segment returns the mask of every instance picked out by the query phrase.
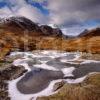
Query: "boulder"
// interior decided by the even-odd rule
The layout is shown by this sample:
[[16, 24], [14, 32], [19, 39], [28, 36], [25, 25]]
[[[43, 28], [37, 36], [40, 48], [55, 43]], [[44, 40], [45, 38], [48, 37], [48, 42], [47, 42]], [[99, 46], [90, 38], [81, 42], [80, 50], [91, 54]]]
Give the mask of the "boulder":
[[7, 92], [8, 88], [8, 83], [6, 83], [10, 80], [16, 79], [17, 78], [22, 75], [24, 75], [22, 74], [26, 72], [27, 71], [23, 68], [25, 67], [19, 66], [20, 67], [13, 66], [10, 64], [4, 64], [1, 66], [0, 67], [2, 67], [0, 70], [0, 100], [11, 100], [8, 94], [8, 90]]

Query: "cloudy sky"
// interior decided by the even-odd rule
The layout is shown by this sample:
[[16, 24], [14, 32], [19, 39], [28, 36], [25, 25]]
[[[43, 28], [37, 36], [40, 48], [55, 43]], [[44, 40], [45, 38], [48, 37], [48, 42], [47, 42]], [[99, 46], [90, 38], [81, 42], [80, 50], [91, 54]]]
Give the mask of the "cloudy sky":
[[24, 16], [32, 20], [32, 21], [37, 22], [41, 24], [46, 24], [51, 25], [51, 26], [55, 24], [56, 25], [61, 28], [64, 33], [65, 34], [72, 35], [76, 35], [81, 32], [85, 29], [89, 29], [97, 27], [100, 27], [100, 0], [0, 0], [0, 16], [1, 18], [5, 17], [18, 16]]

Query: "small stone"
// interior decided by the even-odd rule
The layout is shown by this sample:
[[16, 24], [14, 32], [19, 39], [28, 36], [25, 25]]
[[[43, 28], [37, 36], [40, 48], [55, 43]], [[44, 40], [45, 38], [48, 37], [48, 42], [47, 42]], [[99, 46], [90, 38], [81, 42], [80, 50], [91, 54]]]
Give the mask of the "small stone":
[[63, 81], [56, 83], [55, 84], [53, 88], [53, 91], [56, 91], [62, 87], [64, 87], [62, 86], [66, 83]]

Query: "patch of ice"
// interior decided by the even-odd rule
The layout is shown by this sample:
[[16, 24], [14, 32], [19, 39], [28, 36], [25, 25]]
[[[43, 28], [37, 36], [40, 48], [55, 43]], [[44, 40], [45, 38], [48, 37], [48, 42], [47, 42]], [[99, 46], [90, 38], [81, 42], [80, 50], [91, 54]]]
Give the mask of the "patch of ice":
[[[56, 92], [53, 92], [53, 87], [55, 83], [63, 81], [61, 80], [63, 79], [55, 80], [51, 81], [48, 87], [42, 91], [38, 92], [40, 93], [32, 94], [23, 94], [19, 92], [16, 86], [16, 84], [25, 74], [19, 78], [16, 79], [8, 82], [8, 89], [9, 95], [11, 98], [11, 100], [36, 100], [37, 97], [46, 96], [54, 94]], [[10, 56], [23, 55], [23, 58], [22, 59], [18, 59], [13, 62], [13, 65], [17, 66], [21, 65], [25, 67], [25, 69], [28, 69], [26, 70], [31, 71], [30, 67], [28, 65], [27, 60], [29, 60], [36, 57], [36, 58], [45, 57], [49, 57], [54, 58], [66, 56], [69, 54], [70, 54], [72, 53], [61, 52], [54, 50], [48, 50], [50, 51], [42, 50], [44, 51], [32, 52], [34, 53], [28, 52], [14, 52], [10, 54]], [[41, 65], [35, 64], [34, 67], [39, 68], [50, 70], [58, 71], [59, 69], [56, 68], [48, 65], [47, 65], [44, 60]], [[65, 77], [68, 76], [73, 76], [72, 72], [76, 69], [74, 67], [70, 67], [68, 68], [64, 68], [60, 70], [63, 72], [63, 73]], [[83, 81], [86, 77], [85, 75], [84, 77], [83, 77], [76, 79], [64, 79], [66, 82], [71, 83], [79, 83]], [[71, 61], [76, 60], [80, 57], [80, 53], [73, 53], [71, 54], [75, 54], [75, 59], [71, 59]], [[68, 60], [64, 59], [60, 60], [63, 62], [68, 62]], [[83, 64], [88, 62], [89, 64], [89, 60], [84, 62], [83, 63]], [[68, 63], [72, 63], [74, 62], [70, 62]]]
[[64, 63], [65, 63], [69, 60], [64, 59], [59, 60]]
[[72, 72], [76, 69], [74, 67], [70, 67], [68, 68], [64, 68], [60, 70], [63, 72], [63, 73], [65, 77], [68, 76], [73, 76]]
[[48, 54], [50, 52], [48, 51], [42, 51], [43, 54]]
[[100, 61], [92, 60], [85, 60], [80, 64], [84, 64], [93, 63], [100, 63]]
[[59, 57], [66, 56], [69, 54], [75, 54], [76, 56], [75, 60], [76, 59], [79, 57], [79, 53], [74, 53], [64, 52], [53, 50], [47, 50], [49, 51], [45, 50], [39, 50], [41, 51], [33, 52], [34, 53], [28, 52], [13, 52], [9, 55], [12, 56], [21, 55], [25, 58], [31, 58], [29, 57], [33, 58], [38, 57], [36, 58], [41, 57], [48, 57], [55, 58]]
[[[9, 55], [12, 56], [21, 55], [25, 58], [30, 58], [31, 57], [32, 58], [37, 57], [37, 55], [30, 53], [32, 52], [13, 52]], [[39, 54], [38, 57], [39, 56], [40, 56]]]
[[11, 52], [10, 56], [22, 55], [26, 55], [28, 53], [26, 52], [19, 52], [15, 51], [17, 52]]
[[66, 52], [63, 52], [55, 50], [47, 50], [49, 51], [44, 50], [42, 51], [41, 52], [41, 53], [50, 57], [55, 58], [67, 55], [68, 54], [70, 53]]
[[20, 65], [24, 67], [25, 67], [26, 70], [31, 71], [31, 70], [27, 63], [23, 62], [22, 64], [23, 59], [18, 59], [14, 61], [13, 64], [13, 65], [17, 66], [21, 66]]
[[58, 71], [59, 70], [54, 67], [48, 65], [44, 63], [40, 65], [36, 64], [38, 65], [34, 65], [34, 67], [39, 68], [50, 70]]
[[83, 76], [83, 77], [75, 79], [66, 79], [66, 82], [72, 84], [81, 83], [86, 77], [87, 76]]
[[72, 60], [76, 60], [80, 58], [78, 57], [81, 57], [81, 52], [76, 52], [75, 55], [75, 59]]
[[[8, 82], [9, 84], [8, 84], [8, 92], [9, 92], [9, 95], [11, 97], [11, 100], [31, 100], [32, 99], [32, 100], [36, 100], [37, 97], [41, 97], [41, 96], [48, 96], [54, 94], [55, 92], [53, 92], [53, 87], [55, 83], [60, 82], [63, 80], [59, 79], [59, 80], [54, 80], [50, 82], [49, 86], [47, 88], [40, 92], [37, 93], [36, 94], [23, 94], [19, 92], [18, 89], [17, 90], [16, 84], [22, 77], [18, 78], [19, 79], [13, 80]], [[33, 99], [32, 99], [33, 98]]]
[[77, 64], [75, 65], [80, 64], [78, 62], [70, 61], [66, 62], [70, 64]]
[[[68, 58], [64, 59], [66, 58], [63, 59], [63, 57], [60, 61], [64, 63], [69, 62], [67, 61], [74, 61], [78, 59], [81, 55], [81, 53], [69, 53], [72, 54], [76, 57], [72, 59], [66, 59]], [[74, 62], [70, 62], [72, 63]]]

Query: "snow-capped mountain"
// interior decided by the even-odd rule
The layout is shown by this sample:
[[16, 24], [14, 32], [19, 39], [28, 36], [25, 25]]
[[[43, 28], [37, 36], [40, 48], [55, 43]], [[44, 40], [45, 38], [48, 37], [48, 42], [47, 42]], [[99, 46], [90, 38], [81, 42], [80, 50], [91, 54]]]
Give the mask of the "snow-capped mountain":
[[9, 30], [9, 26], [11, 29], [11, 26], [13, 30], [14, 28], [17, 29], [18, 28], [22, 30], [32, 31], [33, 32], [37, 32], [41, 34], [42, 35], [52, 36], [50, 35], [55, 36], [62, 36], [63, 35], [62, 32], [59, 28], [53, 28], [47, 25], [39, 25], [36, 23], [24, 17], [16, 16], [18, 17], [14, 17], [4, 18], [0, 19], [0, 22], [1, 26], [7, 26], [6, 29], [8, 28]]
[[27, 30], [31, 31], [35, 29], [38, 30], [39, 28], [37, 24], [28, 19], [24, 17], [21, 17], [17, 16], [19, 17], [14, 17], [4, 18], [0, 19], [0, 23], [4, 25], [15, 25], [23, 29], [27, 29]]

